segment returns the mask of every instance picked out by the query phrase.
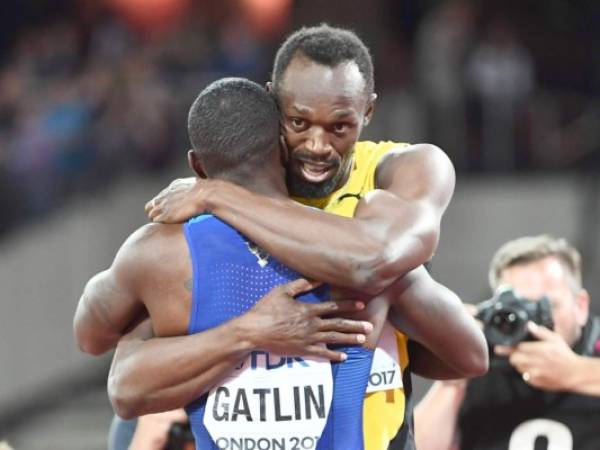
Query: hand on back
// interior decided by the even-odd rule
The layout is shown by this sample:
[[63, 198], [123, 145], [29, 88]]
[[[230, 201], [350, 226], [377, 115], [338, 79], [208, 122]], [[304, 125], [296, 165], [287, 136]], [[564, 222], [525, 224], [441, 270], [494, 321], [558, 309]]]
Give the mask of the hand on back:
[[345, 319], [338, 316], [365, 309], [364, 303], [352, 300], [329, 301], [316, 304], [305, 303], [294, 298], [317, 287], [322, 283], [309, 281], [305, 279], [298, 279], [291, 282], [275, 287], [246, 314], [244, 319], [248, 329], [248, 335], [255, 347], [288, 356], [320, 356], [335, 361], [346, 359], [343, 353], [328, 349], [325, 344], [359, 345], [365, 342], [366, 336], [372, 329], [371, 323], [365, 321]]
[[151, 220], [155, 222], [168, 223], [182, 223], [190, 218], [202, 213], [205, 209], [201, 199], [201, 194], [208, 181], [192, 177], [176, 179], [145, 205], [145, 210]]

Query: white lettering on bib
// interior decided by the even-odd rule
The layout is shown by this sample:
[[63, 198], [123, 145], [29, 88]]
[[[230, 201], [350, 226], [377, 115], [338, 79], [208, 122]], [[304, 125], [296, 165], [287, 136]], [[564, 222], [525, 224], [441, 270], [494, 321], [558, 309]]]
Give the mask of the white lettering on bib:
[[290, 448], [314, 449], [324, 429], [330, 409], [333, 392], [333, 381], [330, 361], [321, 358], [311, 357], [293, 357], [281, 356], [264, 351], [255, 351], [247, 358], [219, 385], [210, 390], [204, 414], [204, 423], [211, 437], [219, 449], [241, 448], [263, 448], [258, 445], [279, 445], [273, 448]]
[[368, 393], [402, 388], [402, 382], [401, 367], [399, 361], [399, 355], [397, 342], [395, 334], [395, 330], [388, 321], [386, 321], [373, 356], [373, 360], [370, 373], [368, 385], [366, 391]]

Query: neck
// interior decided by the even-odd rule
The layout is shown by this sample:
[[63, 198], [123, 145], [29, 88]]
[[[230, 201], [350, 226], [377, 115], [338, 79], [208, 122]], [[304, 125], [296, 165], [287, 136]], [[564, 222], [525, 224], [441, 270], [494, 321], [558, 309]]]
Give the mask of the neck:
[[279, 167], [277, 170], [261, 169], [243, 170], [230, 173], [215, 177], [238, 185], [252, 192], [266, 197], [277, 198], [288, 198], [289, 196], [285, 181], [285, 175], [283, 167]]

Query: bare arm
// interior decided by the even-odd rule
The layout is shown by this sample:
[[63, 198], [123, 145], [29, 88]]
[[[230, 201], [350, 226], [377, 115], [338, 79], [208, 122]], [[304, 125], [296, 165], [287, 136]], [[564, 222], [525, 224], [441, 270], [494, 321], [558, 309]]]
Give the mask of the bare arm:
[[416, 445], [419, 450], [459, 450], [457, 422], [459, 411], [464, 399], [466, 384], [465, 380], [435, 382], [425, 396], [417, 405], [414, 410], [415, 428], [415, 437]]
[[454, 187], [454, 172], [451, 164], [441, 149], [423, 143], [387, 155], [379, 164], [376, 183], [378, 188], [359, 201], [360, 212], [352, 220], [302, 206], [290, 200], [267, 198], [250, 192], [233, 184], [216, 180], [198, 180], [184, 201], [175, 202], [171, 207], [165, 201], [166, 193], [147, 205], [151, 219], [159, 221], [181, 220], [199, 212], [210, 211], [246, 235], [285, 264], [309, 277], [372, 294], [380, 292], [400, 276], [429, 260], [437, 247], [440, 219], [451, 198]]
[[137, 266], [130, 261], [138, 241], [144, 235], [144, 228], [131, 235], [118, 252], [110, 268], [92, 277], [86, 285], [78, 304], [73, 323], [75, 337], [80, 349], [85, 352], [95, 355], [100, 355], [115, 347], [118, 341], [126, 331], [145, 311], [144, 306], [136, 292], [133, 280], [135, 275], [132, 268]]
[[153, 338], [152, 326], [148, 318], [120, 340], [115, 353], [108, 380], [108, 394], [114, 410], [120, 417], [127, 419], [146, 414], [179, 408], [199, 397], [211, 386], [228, 372], [251, 351], [250, 343], [243, 334], [241, 324], [235, 321], [199, 334], [188, 336]]
[[410, 350], [412, 371], [428, 378], [442, 379], [480, 376], [486, 372], [488, 367], [488, 355], [487, 346], [483, 333], [473, 317], [469, 314], [460, 300], [452, 291], [435, 281], [424, 268], [424, 266], [414, 270], [397, 282], [402, 293], [391, 298], [392, 308], [389, 317], [395, 327], [408, 335], [413, 342]]
[[317, 344], [322, 343], [335, 343], [356, 344], [365, 341], [365, 334], [372, 330], [371, 323], [334, 318], [322, 318], [327, 315], [354, 312], [363, 308], [363, 303], [351, 301], [329, 302], [311, 305], [295, 301], [294, 296], [311, 289], [315, 284], [302, 279], [275, 288], [247, 313], [210, 330], [189, 336], [153, 338], [151, 324], [144, 322], [120, 342], [114, 357], [109, 378], [109, 395], [116, 413], [125, 418], [182, 407], [203, 394], [254, 349], [267, 349], [283, 355], [317, 355], [337, 361], [346, 356]]

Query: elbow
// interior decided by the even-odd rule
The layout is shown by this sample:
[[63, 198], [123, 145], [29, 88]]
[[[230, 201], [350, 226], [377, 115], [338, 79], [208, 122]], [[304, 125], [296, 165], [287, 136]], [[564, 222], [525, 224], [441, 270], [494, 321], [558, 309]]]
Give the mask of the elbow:
[[137, 396], [132, 395], [133, 390], [128, 388], [120, 377], [112, 374], [108, 377], [107, 390], [110, 402], [115, 413], [117, 415], [121, 418], [127, 420], [143, 415], [141, 402], [137, 401]]
[[81, 352], [88, 354], [92, 356], [100, 356], [105, 353], [105, 351], [99, 347], [96, 346], [92, 344], [84, 343], [79, 343], [78, 347]]
[[100, 356], [104, 354], [108, 349], [103, 346], [99, 345], [91, 339], [84, 337], [77, 337], [76, 339], [79, 350], [84, 353], [88, 354], [92, 356]]
[[473, 343], [471, 350], [465, 353], [466, 357], [463, 362], [462, 373], [462, 377], [467, 378], [473, 378], [482, 376], [486, 374], [489, 368], [489, 362], [488, 347], [482, 333], [478, 333], [477, 337]]
[[74, 336], [75, 340], [80, 351], [87, 354], [94, 356], [99, 356], [107, 352], [110, 348], [98, 341], [94, 336], [87, 332], [84, 326], [78, 324], [77, 319], [75, 319], [73, 328]]
[[472, 377], [477, 377], [485, 375], [489, 369], [489, 349], [485, 338], [482, 333], [481, 338], [476, 356], [474, 358]]
[[465, 370], [464, 378], [473, 378], [480, 377], [484, 375], [488, 372], [489, 368], [489, 359], [487, 356], [487, 349], [486, 351], [486, 357], [484, 358], [473, 359], [470, 363], [466, 371]]
[[80, 351], [95, 356], [100, 356], [112, 348], [112, 346], [107, 344], [105, 339], [101, 339], [101, 337], [98, 333], [97, 328], [93, 328], [90, 311], [84, 306], [86, 301], [85, 291], [81, 298], [73, 319], [73, 333], [74, 339]]
[[353, 268], [353, 284], [356, 289], [371, 296], [379, 294], [397, 280], [412, 270], [426, 263], [432, 259], [437, 249], [439, 237], [439, 227], [432, 226], [413, 237], [411, 242], [406, 242], [406, 235], [402, 239], [402, 244], [397, 243], [393, 239], [387, 238], [373, 244], [368, 252], [360, 258], [356, 258]]
[[428, 226], [415, 236], [415, 241], [414, 245], [415, 253], [413, 262], [414, 268], [425, 264], [431, 261], [436, 253], [438, 247], [440, 234], [440, 221], [432, 218]]
[[94, 356], [98, 356], [103, 353], [99, 347], [89, 335], [85, 333], [81, 326], [77, 322], [77, 320], [74, 321], [73, 331], [75, 340], [80, 351]]

